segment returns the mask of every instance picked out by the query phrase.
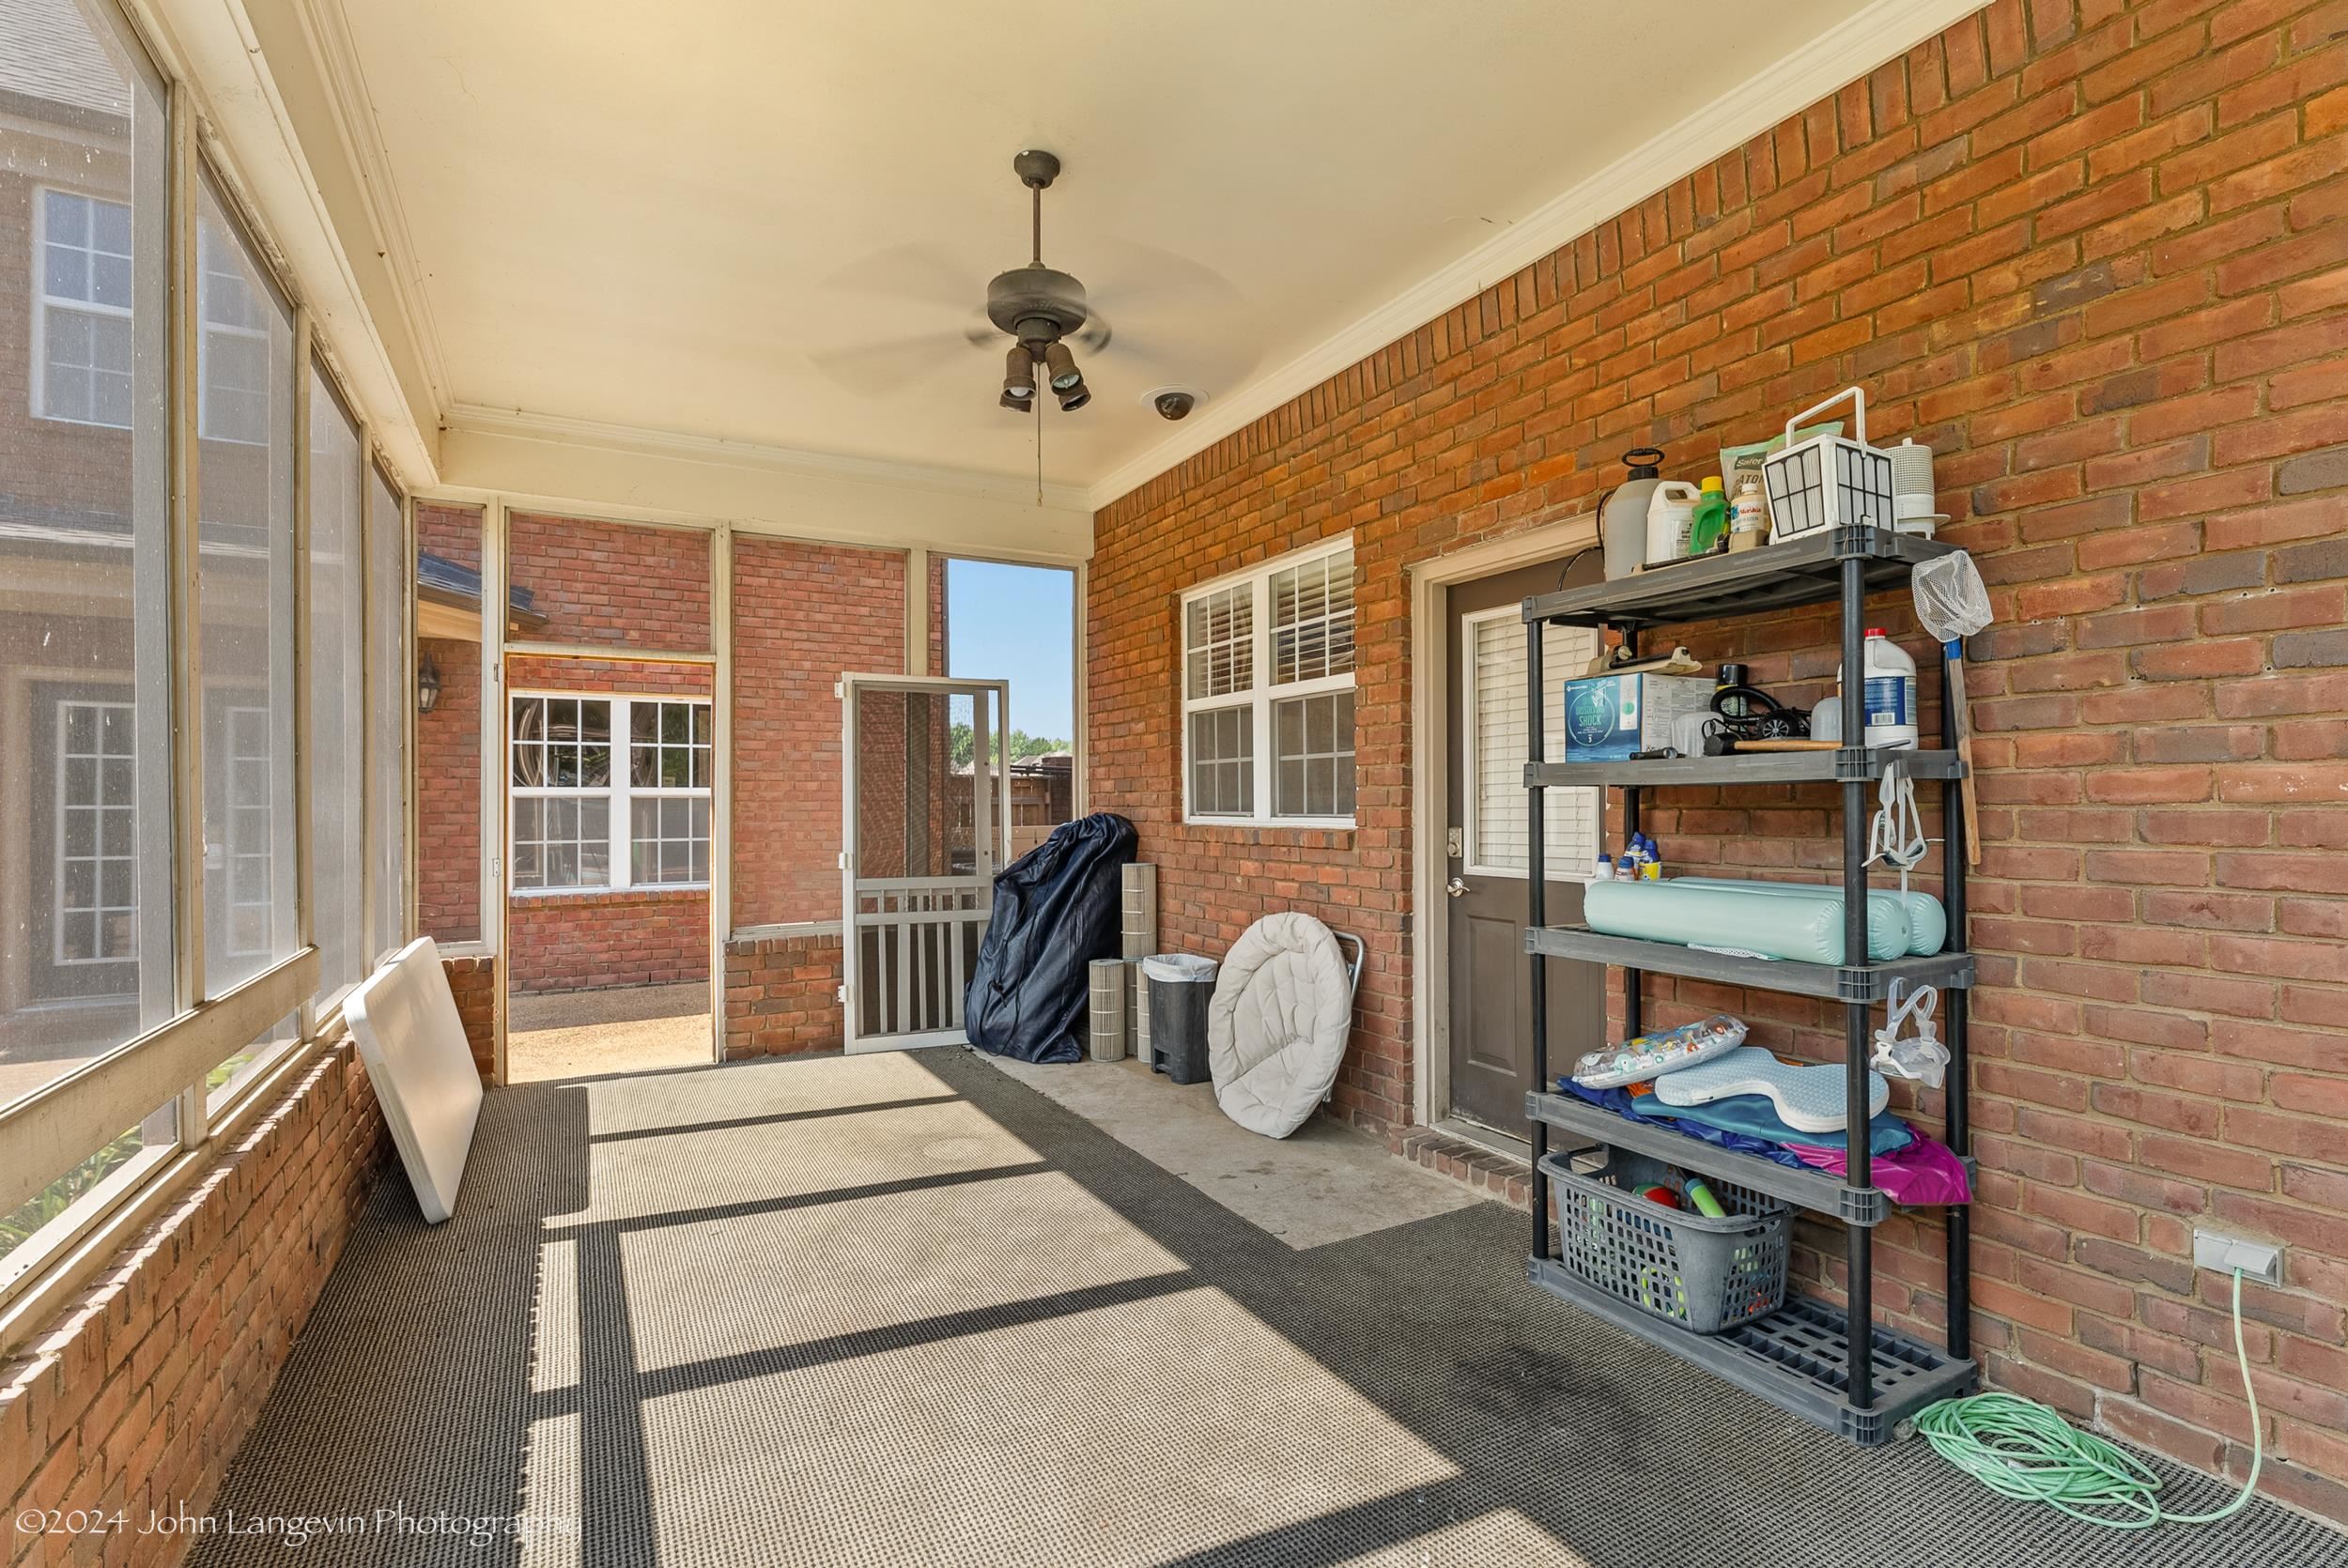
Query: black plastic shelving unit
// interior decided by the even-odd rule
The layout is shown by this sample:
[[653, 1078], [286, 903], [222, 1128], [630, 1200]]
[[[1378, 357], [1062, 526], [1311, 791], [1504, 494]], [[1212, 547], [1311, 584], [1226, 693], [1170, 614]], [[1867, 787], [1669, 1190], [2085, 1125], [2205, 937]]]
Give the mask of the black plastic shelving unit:
[[[1530, 865], [1546, 864], [1544, 791], [1566, 786], [1620, 789], [1626, 833], [1637, 831], [1640, 792], [1648, 788], [1831, 782], [1841, 785], [1845, 952], [1860, 961], [1827, 965], [1744, 958], [1549, 924], [1544, 878], [1528, 878], [1533, 1092], [1526, 1097], [1534, 1156], [1532, 1283], [1861, 1446], [1892, 1442], [1900, 1422], [1932, 1401], [1971, 1391], [1979, 1379], [1970, 1350], [1969, 1214], [1961, 1206], [1947, 1210], [1947, 1346], [1939, 1347], [1872, 1322], [1873, 1230], [1892, 1207], [1874, 1184], [1866, 1138], [1853, 1139], [1845, 1176], [1787, 1168], [1638, 1123], [1551, 1090], [1546, 956], [1608, 964], [1626, 970], [1626, 1033], [1641, 1032], [1641, 975], [1655, 972], [1840, 1001], [1844, 1005], [1848, 1124], [1866, 1126], [1873, 1007], [1895, 977], [1941, 988], [1943, 1040], [1951, 1054], [1946, 1083], [1947, 1142], [1970, 1169], [1966, 1008], [1974, 965], [1966, 950], [1966, 865], [1954, 709], [1942, 695], [1942, 749], [1906, 751], [1850, 745], [1834, 750], [1598, 763], [1551, 762], [1545, 756], [1543, 638], [1528, 636]], [[1575, 1148], [1599, 1143], [1740, 1183], [1846, 1222], [1848, 1310], [1796, 1295], [1774, 1313], [1721, 1335], [1694, 1335], [1583, 1284], [1552, 1255], [1551, 1130], [1571, 1134]], [[1868, 592], [1904, 586], [1912, 566], [1954, 548], [1932, 540], [1859, 526], [1821, 530], [1796, 541], [1530, 598], [1522, 607], [1524, 621], [1615, 629], [1634, 653], [1641, 630], [1838, 600], [1844, 669], [1861, 670]], [[1865, 858], [1870, 786], [1895, 761], [1916, 778], [1941, 782], [1948, 946], [1939, 955], [1867, 962]], [[1843, 734], [1864, 735], [1861, 682], [1843, 683]]]

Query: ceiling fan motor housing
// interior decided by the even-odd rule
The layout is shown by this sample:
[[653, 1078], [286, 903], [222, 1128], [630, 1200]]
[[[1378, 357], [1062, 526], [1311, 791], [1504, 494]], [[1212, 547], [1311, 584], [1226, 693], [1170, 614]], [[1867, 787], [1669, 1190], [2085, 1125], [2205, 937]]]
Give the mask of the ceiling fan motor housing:
[[1033, 346], [1045, 346], [1079, 330], [1089, 316], [1084, 288], [1075, 277], [1051, 268], [1032, 265], [999, 273], [988, 284], [987, 317], [998, 329]]

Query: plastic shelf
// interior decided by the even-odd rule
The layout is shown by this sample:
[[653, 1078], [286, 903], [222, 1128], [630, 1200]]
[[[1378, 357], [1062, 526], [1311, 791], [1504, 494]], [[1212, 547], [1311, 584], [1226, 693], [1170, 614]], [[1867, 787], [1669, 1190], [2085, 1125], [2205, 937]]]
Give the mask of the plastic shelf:
[[1733, 956], [1672, 944], [1598, 933], [1579, 925], [1527, 929], [1524, 939], [1528, 952], [1850, 1003], [1884, 1001], [1892, 979], [1955, 990], [1970, 989], [1974, 976], [1971, 955], [1956, 953], [1891, 960], [1864, 966], [1841, 966]]
[[1658, 760], [1525, 763], [1523, 780], [1526, 786], [1621, 787], [1728, 786], [1823, 781], [1875, 781], [1894, 762], [1917, 779], [1935, 780], [1962, 777], [1966, 769], [1956, 752], [1945, 750], [1904, 750], [1888, 747], [1846, 747], [1831, 751], [1760, 752]]
[[1753, 1155], [1734, 1151], [1625, 1117], [1566, 1094], [1537, 1091], [1526, 1094], [1526, 1115], [1587, 1142], [1632, 1151], [1703, 1175], [1731, 1180], [1804, 1208], [1858, 1224], [1874, 1225], [1887, 1217], [1892, 1206], [1879, 1189], [1849, 1187], [1840, 1178], [1820, 1170], [1796, 1170]]
[[1712, 620], [1827, 601], [1840, 596], [1840, 562], [1852, 558], [1865, 561], [1864, 581], [1870, 592], [1901, 582], [1915, 563], [1955, 551], [1956, 546], [1920, 536], [1864, 527], [1820, 529], [1799, 538], [1741, 554], [1707, 557], [1611, 581], [1527, 598], [1522, 607], [1524, 620], [1583, 625], [1645, 626]]
[[1775, 1313], [1718, 1335], [1698, 1335], [1654, 1318], [1583, 1284], [1552, 1259], [1528, 1258], [1527, 1276], [1534, 1284], [1687, 1361], [1699, 1365], [1784, 1410], [1861, 1446], [1882, 1446], [1897, 1438], [1899, 1424], [1931, 1403], [1970, 1392], [1979, 1382], [1976, 1364], [1878, 1324], [1873, 1330], [1870, 1365], [1876, 1397], [1868, 1409], [1854, 1409], [1847, 1402], [1847, 1318], [1839, 1307], [1795, 1296]]

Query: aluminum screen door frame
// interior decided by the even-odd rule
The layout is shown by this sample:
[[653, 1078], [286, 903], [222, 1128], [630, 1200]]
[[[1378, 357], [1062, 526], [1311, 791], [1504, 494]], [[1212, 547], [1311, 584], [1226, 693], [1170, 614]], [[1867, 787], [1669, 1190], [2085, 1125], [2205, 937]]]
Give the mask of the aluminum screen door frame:
[[[991, 914], [993, 876], [1011, 858], [1011, 816], [1007, 757], [990, 757], [996, 730], [1008, 730], [1009, 682], [878, 674], [843, 675], [839, 689], [842, 703], [842, 1004], [844, 1050], [853, 1053], [967, 1043], [962, 1022], [962, 994], [968, 970], [958, 962], [957, 933], [970, 930], [972, 953]], [[969, 875], [904, 879], [859, 879], [860, 696], [871, 691], [972, 697], [974, 866]], [[888, 1027], [906, 1021], [907, 996], [919, 984], [945, 999], [945, 1013], [936, 1027]], [[905, 963], [907, 933], [943, 928], [945, 953], [922, 949]], [[885, 1026], [873, 1033], [862, 1033], [865, 994], [873, 986], [882, 986], [877, 1002]], [[864, 941], [873, 931], [885, 973], [865, 974]], [[934, 907], [873, 911], [867, 904], [892, 900]], [[898, 962], [888, 961], [892, 932], [896, 939]]]

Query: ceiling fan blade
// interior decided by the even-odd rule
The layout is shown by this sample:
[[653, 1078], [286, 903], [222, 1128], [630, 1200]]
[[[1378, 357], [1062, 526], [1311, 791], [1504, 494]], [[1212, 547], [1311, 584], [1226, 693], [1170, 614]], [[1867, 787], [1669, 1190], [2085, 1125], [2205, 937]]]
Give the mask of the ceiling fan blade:
[[826, 287], [959, 309], [983, 298], [986, 280], [934, 246], [904, 243], [861, 257], [825, 280]]
[[936, 371], [963, 361], [967, 351], [964, 335], [957, 331], [938, 331], [875, 344], [855, 346], [811, 353], [810, 358], [827, 377], [849, 391], [871, 396], [886, 395]]
[[1137, 242], [1111, 238], [1104, 242], [1098, 270], [1104, 285], [1098, 292], [1108, 296], [1122, 315], [1160, 310], [1240, 312], [1244, 309], [1244, 297], [1228, 279], [1203, 265], [1175, 254]]

